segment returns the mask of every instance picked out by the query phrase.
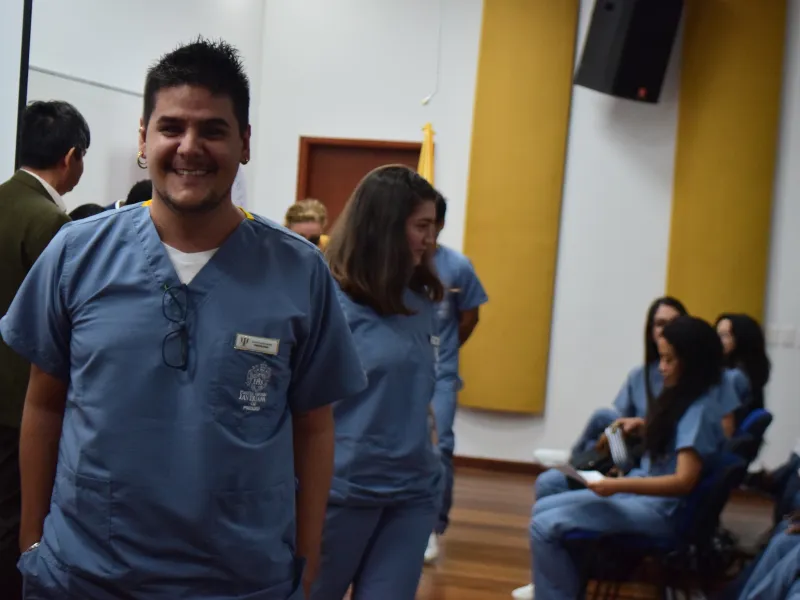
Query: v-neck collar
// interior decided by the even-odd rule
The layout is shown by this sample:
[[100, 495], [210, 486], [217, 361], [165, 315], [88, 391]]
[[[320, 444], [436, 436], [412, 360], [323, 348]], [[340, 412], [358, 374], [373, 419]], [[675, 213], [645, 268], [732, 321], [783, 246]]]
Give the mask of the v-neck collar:
[[[132, 211], [133, 225], [153, 276], [160, 292], [169, 287], [181, 286], [181, 282], [152, 219], [149, 208], [145, 207]], [[226, 275], [224, 265], [229, 264], [244, 250], [243, 246], [247, 237], [246, 233], [252, 226], [252, 217], [246, 214], [245, 218], [224, 241], [216, 252], [186, 287], [193, 296], [207, 296]]]

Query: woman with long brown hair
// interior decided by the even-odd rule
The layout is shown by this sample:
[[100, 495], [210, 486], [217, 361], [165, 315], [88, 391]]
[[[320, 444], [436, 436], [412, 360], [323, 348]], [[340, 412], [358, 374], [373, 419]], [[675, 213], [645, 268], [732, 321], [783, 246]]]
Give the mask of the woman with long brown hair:
[[432, 267], [431, 256], [435, 246], [435, 191], [423, 178], [404, 166], [385, 166], [371, 172], [361, 181], [337, 222], [326, 252], [332, 273], [339, 286], [341, 302], [369, 382], [366, 390], [357, 396], [339, 401], [334, 408], [336, 427], [335, 469], [326, 517], [320, 573], [312, 591], [311, 600], [340, 600], [352, 584], [352, 600], [392, 599], [413, 600], [420, 577], [427, 540], [437, 520], [442, 481], [441, 464], [431, 436], [430, 403], [434, 392], [437, 344], [434, 304], [443, 298], [443, 288]]

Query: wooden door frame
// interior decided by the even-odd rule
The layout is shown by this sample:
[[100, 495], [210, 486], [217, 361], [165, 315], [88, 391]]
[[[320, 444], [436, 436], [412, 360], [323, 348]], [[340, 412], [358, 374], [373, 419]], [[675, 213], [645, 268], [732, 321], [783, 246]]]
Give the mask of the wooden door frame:
[[296, 200], [301, 201], [307, 197], [308, 183], [308, 164], [312, 146], [327, 146], [352, 147], [366, 149], [414, 150], [421, 152], [422, 142], [391, 141], [368, 139], [330, 138], [301, 136], [299, 142], [299, 152]]

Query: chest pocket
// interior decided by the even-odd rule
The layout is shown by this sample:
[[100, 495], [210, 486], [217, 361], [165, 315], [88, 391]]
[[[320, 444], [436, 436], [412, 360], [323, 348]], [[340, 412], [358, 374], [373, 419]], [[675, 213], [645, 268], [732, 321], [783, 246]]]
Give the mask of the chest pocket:
[[292, 340], [281, 340], [280, 336], [255, 338], [241, 334], [232, 333], [217, 342], [214, 364], [209, 366], [217, 371], [212, 383], [212, 402], [211, 411], [214, 419], [236, 438], [249, 443], [259, 443], [270, 438], [283, 421], [283, 416], [288, 407], [287, 396], [291, 375], [290, 363]]

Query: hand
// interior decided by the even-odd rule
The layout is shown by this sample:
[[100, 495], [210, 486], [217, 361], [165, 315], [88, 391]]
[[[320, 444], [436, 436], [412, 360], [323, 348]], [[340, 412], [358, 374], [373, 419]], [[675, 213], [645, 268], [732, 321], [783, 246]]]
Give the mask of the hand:
[[620, 492], [619, 484], [620, 480], [617, 478], [609, 478], [607, 477], [597, 481], [587, 483], [587, 488], [591, 490], [596, 494], [603, 497], [608, 497]]
[[608, 452], [609, 448], [608, 437], [603, 433], [598, 440], [595, 446], [596, 451], [604, 453]]
[[618, 419], [615, 423], [616, 426], [621, 427], [624, 434], [628, 435], [637, 431], [645, 427], [645, 423], [644, 419], [637, 417], [633, 417], [631, 418], [622, 418]]

